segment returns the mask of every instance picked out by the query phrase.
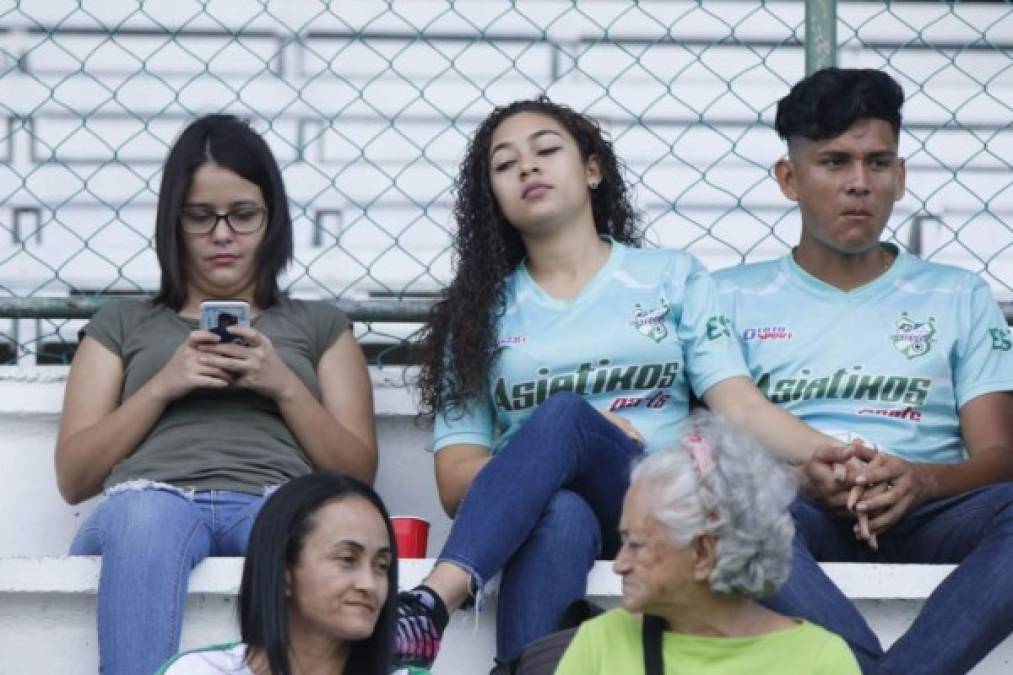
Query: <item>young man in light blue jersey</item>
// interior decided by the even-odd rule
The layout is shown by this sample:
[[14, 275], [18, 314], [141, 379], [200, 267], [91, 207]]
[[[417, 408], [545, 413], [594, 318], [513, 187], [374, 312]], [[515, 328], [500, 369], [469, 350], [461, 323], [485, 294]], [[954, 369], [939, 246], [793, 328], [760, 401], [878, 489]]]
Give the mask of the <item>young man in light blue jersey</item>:
[[[962, 673], [968, 671], [1013, 630], [1013, 477], [1013, 344], [1003, 316], [984, 283], [968, 271], [920, 260], [880, 240], [894, 203], [904, 194], [905, 166], [897, 151], [904, 91], [889, 75], [878, 71], [829, 68], [800, 81], [778, 105], [775, 126], [789, 153], [774, 166], [783, 194], [798, 204], [803, 226], [799, 245], [783, 259], [728, 269], [716, 274], [721, 299], [733, 320], [755, 383], [765, 395], [814, 427], [846, 440], [859, 439], [879, 453], [857, 445], [848, 451], [822, 450], [799, 469], [803, 495], [792, 508], [798, 529], [792, 577], [769, 605], [782, 613], [805, 617], [842, 635], [850, 643], [866, 673]], [[820, 570], [816, 560], [958, 564], [933, 593], [908, 631], [886, 653], [857, 610]], [[848, 509], [848, 493], [854, 485], [866, 488], [856, 506]], [[855, 455], [845, 478], [838, 466]], [[868, 530], [858, 524], [858, 514], [868, 516]]]

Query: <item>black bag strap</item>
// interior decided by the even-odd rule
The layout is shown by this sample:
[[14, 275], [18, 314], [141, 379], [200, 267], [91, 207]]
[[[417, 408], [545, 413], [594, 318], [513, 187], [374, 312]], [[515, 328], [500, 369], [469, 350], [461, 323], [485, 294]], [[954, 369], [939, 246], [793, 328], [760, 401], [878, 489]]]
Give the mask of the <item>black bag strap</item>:
[[663, 675], [662, 635], [666, 624], [665, 620], [656, 616], [644, 614], [642, 622], [642, 635], [645, 665], [645, 675]]

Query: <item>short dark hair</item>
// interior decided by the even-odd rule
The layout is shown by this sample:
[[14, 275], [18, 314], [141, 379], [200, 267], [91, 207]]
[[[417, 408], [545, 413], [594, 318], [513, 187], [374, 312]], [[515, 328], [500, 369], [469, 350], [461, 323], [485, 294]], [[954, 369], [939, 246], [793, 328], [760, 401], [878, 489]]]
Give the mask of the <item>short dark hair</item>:
[[247, 123], [233, 115], [213, 114], [196, 119], [185, 128], [170, 150], [163, 167], [156, 214], [155, 243], [161, 274], [160, 290], [152, 301], [178, 311], [186, 303], [187, 275], [185, 258], [182, 254], [182, 232], [179, 224], [180, 216], [195, 170], [210, 161], [258, 185], [263, 195], [268, 211], [265, 235], [256, 254], [256, 279], [254, 299], [259, 308], [267, 308], [279, 302], [278, 274], [291, 262], [293, 251], [293, 235], [287, 197], [279, 167], [268, 145]]
[[778, 102], [775, 124], [775, 130], [781, 139], [788, 142], [797, 137], [813, 140], [823, 140], [839, 136], [861, 119], [881, 119], [891, 126], [895, 138], [899, 137], [904, 92], [900, 84], [886, 72], [873, 69], [848, 69], [829, 67], [818, 71], [796, 83], [787, 95]]
[[371, 487], [353, 478], [332, 472], [319, 471], [293, 479], [281, 487], [268, 498], [257, 516], [250, 535], [238, 600], [241, 637], [251, 655], [255, 649], [265, 652], [272, 675], [292, 675], [289, 654], [290, 639], [286, 590], [286, 570], [297, 561], [309, 533], [313, 530], [315, 513], [327, 502], [354, 496], [364, 498], [373, 505], [382, 517], [391, 543], [392, 559], [388, 572], [388, 591], [372, 635], [368, 638], [351, 643], [345, 672], [369, 675], [387, 675], [390, 666], [398, 587], [396, 542], [388, 513], [381, 499]]

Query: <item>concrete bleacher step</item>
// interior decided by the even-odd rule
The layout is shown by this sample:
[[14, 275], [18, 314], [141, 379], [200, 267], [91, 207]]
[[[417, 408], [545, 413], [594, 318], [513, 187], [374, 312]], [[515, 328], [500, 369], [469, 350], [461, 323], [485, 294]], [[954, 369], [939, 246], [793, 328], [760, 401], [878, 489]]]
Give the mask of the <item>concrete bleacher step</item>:
[[[27, 673], [57, 673], [72, 675], [98, 672], [95, 630], [95, 603], [100, 565], [98, 557], [67, 556], [63, 557], [0, 557], [0, 675]], [[954, 566], [934, 565], [824, 564], [823, 568], [848, 597], [854, 600], [885, 646], [891, 644], [906, 628], [929, 594]], [[200, 563], [191, 575], [182, 641], [184, 649], [238, 638], [235, 603], [244, 561], [240, 558], [211, 558]], [[494, 590], [487, 597], [487, 609], [477, 616], [472, 612], [458, 612], [451, 620], [442, 650], [433, 670], [437, 675], [466, 675], [488, 672], [495, 646], [494, 623], [496, 595]], [[589, 575], [588, 597], [606, 607], [615, 607], [621, 594], [620, 582], [607, 561], [599, 561]], [[998, 675], [1013, 672], [1013, 639], [1008, 639], [972, 672], [978, 675]], [[431, 559], [401, 560], [399, 571], [401, 588], [409, 588], [420, 582], [435, 561]]]
[[[97, 672], [95, 605], [99, 568], [98, 558], [66, 556], [72, 536], [97, 503], [96, 499], [68, 507], [56, 492], [52, 455], [67, 367], [0, 367], [0, 475], [12, 477], [0, 492], [0, 675], [49, 674], [71, 675]], [[381, 451], [377, 488], [392, 513], [421, 515], [431, 521], [429, 554], [439, 552], [451, 524], [438, 504], [430, 454], [425, 451], [431, 434], [414, 422], [416, 406], [404, 385], [405, 375], [400, 368], [372, 369], [378, 434]], [[854, 600], [885, 646], [892, 643], [909, 625], [930, 592], [953, 569], [949, 566], [828, 564], [823, 567], [848, 596]], [[182, 639], [184, 648], [236, 638], [235, 597], [241, 575], [241, 558], [216, 558], [204, 561], [192, 573]], [[436, 675], [467, 675], [488, 673], [494, 651], [495, 593], [490, 593], [490, 607], [480, 615], [459, 611], [451, 621], [446, 646], [435, 666]], [[611, 607], [617, 603], [621, 586], [607, 563], [598, 563], [589, 576], [589, 595], [598, 603]], [[1013, 640], [1008, 639], [973, 672], [979, 675], [997, 675], [1013, 672]], [[401, 586], [414, 586], [430, 568], [433, 560], [405, 560], [400, 563]]]

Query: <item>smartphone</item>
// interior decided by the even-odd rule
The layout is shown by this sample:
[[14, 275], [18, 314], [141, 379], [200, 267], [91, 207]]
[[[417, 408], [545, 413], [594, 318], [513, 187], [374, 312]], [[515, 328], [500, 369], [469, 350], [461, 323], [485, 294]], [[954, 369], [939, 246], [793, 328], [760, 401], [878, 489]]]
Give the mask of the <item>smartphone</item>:
[[246, 301], [238, 300], [205, 300], [200, 303], [200, 328], [216, 334], [221, 337], [222, 343], [236, 343], [245, 345], [247, 341], [241, 336], [233, 334], [228, 331], [229, 326], [250, 326], [250, 312], [249, 305]]

